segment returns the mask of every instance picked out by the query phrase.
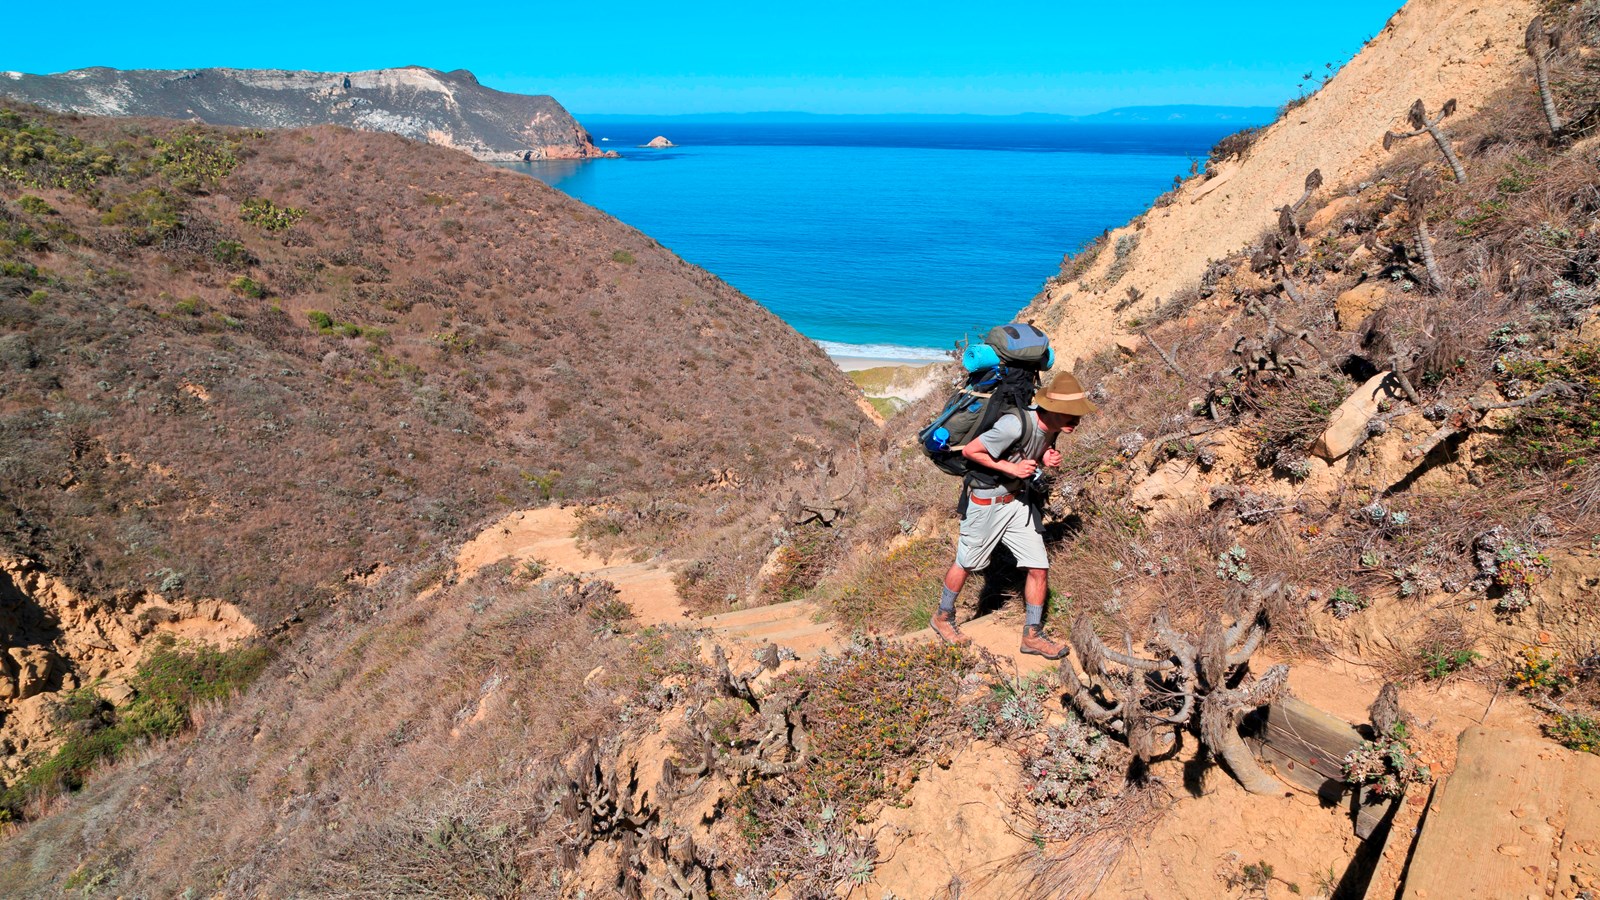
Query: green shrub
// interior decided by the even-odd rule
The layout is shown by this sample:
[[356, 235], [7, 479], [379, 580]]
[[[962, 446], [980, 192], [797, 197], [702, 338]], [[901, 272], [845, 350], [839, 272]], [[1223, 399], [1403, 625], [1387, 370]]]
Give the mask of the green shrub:
[[88, 145], [77, 138], [68, 136], [52, 128], [25, 120], [20, 114], [4, 109], [0, 114], [0, 178], [30, 187], [49, 188], [86, 192], [94, 187], [99, 178], [116, 172], [119, 168], [117, 159], [108, 148], [98, 145]]
[[1329, 598], [1329, 609], [1336, 619], [1343, 620], [1370, 606], [1370, 600], [1347, 586], [1341, 586], [1334, 589]]
[[1546, 735], [1571, 750], [1600, 754], [1600, 718], [1579, 713], [1557, 713], [1545, 727]]
[[253, 257], [241, 242], [229, 240], [221, 240], [214, 246], [212, 256], [216, 261], [225, 265], [239, 266], [248, 265], [255, 261]]
[[229, 281], [229, 287], [232, 292], [240, 296], [256, 299], [261, 299], [267, 296], [268, 292], [265, 286], [248, 276], [241, 275]]
[[961, 717], [955, 705], [962, 677], [974, 664], [956, 648], [934, 644], [909, 646], [873, 640], [849, 647], [839, 657], [826, 657], [813, 668], [797, 672], [791, 679], [805, 698], [802, 705], [812, 738], [812, 761], [797, 774], [802, 795], [824, 804], [841, 803], [851, 815], [867, 803], [893, 792], [894, 767], [906, 763], [955, 733]]
[[1402, 723], [1396, 723], [1388, 735], [1382, 735], [1375, 741], [1364, 741], [1361, 746], [1347, 754], [1342, 765], [1345, 780], [1353, 784], [1370, 785], [1373, 793], [1380, 797], [1399, 797], [1410, 783], [1427, 784], [1431, 779], [1432, 772], [1422, 761], [1420, 755], [1410, 746], [1408, 728]]
[[627, 265], [633, 265], [636, 261], [635, 256], [630, 252], [626, 250], [617, 250], [612, 255], [612, 261]]
[[283, 231], [293, 226], [305, 214], [305, 210], [293, 207], [279, 207], [269, 199], [257, 197], [248, 199], [241, 205], [241, 218], [246, 222], [270, 232]]
[[1033, 803], [1038, 836], [1047, 840], [1065, 840], [1094, 829], [1117, 808], [1126, 784], [1125, 774], [1132, 756], [1122, 745], [1108, 739], [1105, 733], [1089, 725], [1069, 710], [1064, 724], [1048, 728], [1043, 745], [1027, 744], [1024, 751], [1023, 782], [1026, 795]]
[[1522, 648], [1519, 660], [1514, 661], [1508, 679], [1509, 684], [1522, 693], [1544, 695], [1561, 694], [1573, 685], [1573, 677], [1566, 672], [1560, 664], [1561, 651], [1552, 651], [1547, 655], [1541, 648], [1531, 646]]
[[34, 215], [41, 216], [55, 215], [57, 211], [44, 200], [36, 196], [25, 194], [18, 199], [18, 206], [24, 211]]
[[161, 188], [147, 188], [116, 203], [101, 218], [102, 224], [121, 226], [125, 235], [134, 243], [140, 245], [153, 244], [174, 234], [181, 228], [182, 201]]
[[1506, 385], [1521, 381], [1525, 393], [1551, 381], [1563, 381], [1577, 388], [1572, 397], [1552, 396], [1520, 411], [1493, 451], [1493, 459], [1500, 467], [1552, 471], [1572, 471], [1595, 462], [1600, 458], [1600, 349], [1592, 344], [1574, 344], [1553, 360], [1524, 360], [1503, 362], [1500, 381]]
[[941, 588], [941, 576], [951, 562], [952, 547], [947, 540], [930, 536], [913, 540], [861, 565], [840, 587], [833, 603], [836, 615], [848, 623], [871, 623], [879, 627], [896, 627], [907, 630], [927, 627], [937, 603]]
[[1469, 649], [1450, 649], [1434, 647], [1421, 651], [1422, 675], [1429, 680], [1439, 680], [1470, 667], [1473, 662], [1482, 658], [1481, 654]]
[[152, 161], [177, 189], [193, 193], [201, 192], [213, 186], [232, 171], [239, 164], [235, 152], [238, 144], [194, 132], [185, 132], [169, 140], [155, 139], [156, 153]]
[[272, 652], [264, 647], [244, 647], [226, 650], [180, 642], [166, 634], [156, 637], [130, 681], [135, 697], [121, 709], [113, 709], [86, 687], [69, 693], [56, 704], [53, 717], [56, 727], [68, 735], [66, 742], [49, 758], [30, 769], [0, 793], [0, 808], [18, 816], [29, 798], [41, 792], [79, 789], [93, 766], [103, 759], [112, 759], [141, 742], [174, 736], [190, 726], [193, 707], [203, 702], [228, 698], [251, 684], [272, 659]]
[[4, 276], [29, 281], [38, 280], [40, 276], [37, 267], [29, 263], [13, 260], [0, 260], [0, 276]]
[[339, 321], [326, 312], [318, 310], [308, 310], [307, 318], [311, 325], [323, 334], [336, 334], [347, 338], [366, 337], [375, 342], [383, 342], [389, 336], [385, 330], [378, 328], [368, 328], [352, 323]]

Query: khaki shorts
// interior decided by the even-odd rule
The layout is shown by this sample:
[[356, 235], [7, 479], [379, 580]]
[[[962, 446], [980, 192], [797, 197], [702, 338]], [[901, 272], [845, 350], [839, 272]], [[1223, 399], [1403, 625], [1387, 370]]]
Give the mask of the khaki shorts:
[[955, 564], [970, 571], [986, 567], [995, 548], [1003, 542], [1015, 557], [1020, 568], [1028, 569], [1048, 569], [1048, 561], [1042, 536], [1034, 529], [1029, 504], [1021, 501], [985, 505], [969, 502], [961, 527]]

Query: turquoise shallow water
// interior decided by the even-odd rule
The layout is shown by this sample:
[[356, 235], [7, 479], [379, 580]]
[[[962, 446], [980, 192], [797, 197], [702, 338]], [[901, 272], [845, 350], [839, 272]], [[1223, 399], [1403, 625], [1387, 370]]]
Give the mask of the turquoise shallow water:
[[[641, 122], [593, 128], [598, 145], [623, 153], [622, 159], [513, 165], [645, 232], [689, 261], [713, 271], [837, 355], [924, 356], [1009, 319], [1056, 273], [1063, 253], [1140, 212], [1235, 125], [978, 124], [702, 124]], [[660, 133], [680, 146], [656, 150], [637, 147]]]

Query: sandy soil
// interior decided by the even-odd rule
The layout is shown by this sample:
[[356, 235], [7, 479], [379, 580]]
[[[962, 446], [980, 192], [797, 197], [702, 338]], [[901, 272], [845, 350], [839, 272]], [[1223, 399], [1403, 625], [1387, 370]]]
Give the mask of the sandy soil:
[[[1528, 63], [1522, 47], [1524, 28], [1538, 11], [1533, 0], [1470, 2], [1463, 0], [1411, 0], [1367, 47], [1314, 96], [1267, 130], [1255, 143], [1244, 163], [1224, 163], [1214, 179], [1191, 179], [1180, 190], [1173, 203], [1110, 233], [1106, 247], [1113, 249], [1124, 236], [1138, 239], [1125, 262], [1126, 274], [1112, 283], [1106, 277], [1116, 254], [1108, 248], [1082, 280], [1054, 286], [1029, 309], [1050, 335], [1059, 357], [1070, 365], [1128, 335], [1127, 320], [1148, 314], [1156, 302], [1197, 283], [1209, 262], [1248, 245], [1275, 221], [1277, 208], [1299, 198], [1309, 172], [1320, 167], [1325, 181], [1321, 197], [1334, 196], [1353, 181], [1365, 177], [1383, 157], [1382, 136], [1387, 129], [1403, 129], [1406, 110], [1420, 97], [1432, 111], [1453, 97], [1459, 104], [1458, 116], [1472, 113]], [[1145, 298], [1118, 314], [1114, 308], [1134, 286]]]

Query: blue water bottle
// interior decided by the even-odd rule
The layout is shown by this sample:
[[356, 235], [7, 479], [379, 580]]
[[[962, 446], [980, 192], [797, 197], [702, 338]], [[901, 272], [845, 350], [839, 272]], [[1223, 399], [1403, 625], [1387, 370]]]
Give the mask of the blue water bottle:
[[925, 445], [929, 451], [938, 452], [946, 451], [949, 446], [949, 430], [943, 427], [939, 427], [928, 436]]

